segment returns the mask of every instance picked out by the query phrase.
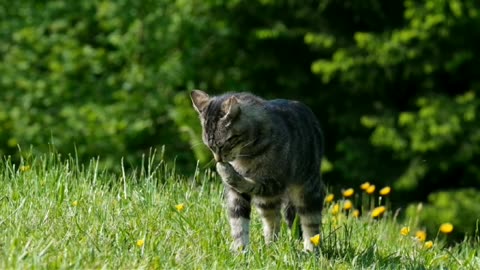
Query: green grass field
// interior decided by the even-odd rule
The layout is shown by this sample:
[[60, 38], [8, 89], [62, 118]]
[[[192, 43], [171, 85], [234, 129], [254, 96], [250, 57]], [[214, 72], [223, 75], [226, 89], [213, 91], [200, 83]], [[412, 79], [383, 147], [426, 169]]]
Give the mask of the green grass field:
[[[243, 253], [237, 254], [229, 251], [230, 238], [228, 225], [222, 204], [222, 185], [213, 172], [198, 170], [196, 176], [188, 178], [182, 176], [160, 161], [146, 160], [144, 168], [130, 173], [114, 175], [101, 171], [94, 160], [86, 166], [78, 166], [73, 158], [61, 162], [54, 154], [25, 161], [19, 165], [13, 165], [7, 160], [0, 161], [0, 269], [480, 269], [478, 239], [468, 239], [462, 243], [447, 247], [444, 234], [427, 236], [427, 241], [433, 241], [433, 247], [429, 248], [415, 237], [416, 226], [415, 221], [403, 222], [395, 218], [395, 212], [388, 209], [380, 219], [373, 219], [366, 211], [358, 219], [341, 210], [336, 215], [332, 213], [334, 202], [326, 206], [323, 229], [318, 253], [303, 253], [301, 242], [284, 227], [279, 241], [269, 246], [263, 245], [260, 220], [254, 212], [252, 222], [251, 247]], [[402, 226], [410, 226], [410, 232], [405, 236], [400, 233]]]

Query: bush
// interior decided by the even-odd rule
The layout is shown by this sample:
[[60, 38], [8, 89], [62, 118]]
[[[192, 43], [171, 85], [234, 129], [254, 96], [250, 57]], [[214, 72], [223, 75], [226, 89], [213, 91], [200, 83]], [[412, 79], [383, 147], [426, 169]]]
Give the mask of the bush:
[[32, 146], [37, 152], [46, 152], [53, 147], [64, 153], [76, 153], [82, 161], [100, 155], [108, 166], [113, 167], [123, 157], [133, 163], [140, 161], [139, 157], [151, 147], [167, 144], [167, 152], [180, 152], [184, 146], [175, 137], [177, 131], [167, 113], [167, 106], [171, 101], [173, 94], [184, 86], [184, 73], [189, 70], [183, 67], [178, 49], [182, 37], [176, 34], [185, 25], [174, 18], [189, 10], [179, 8], [168, 1], [147, 1], [140, 4], [129, 1], [98, 1], [88, 0], [79, 2], [47, 1], [24, 1], [13, 4], [16, 8], [0, 10], [0, 15], [8, 25], [0, 28], [0, 72], [2, 76], [0, 83], [0, 154], [18, 155], [17, 145], [24, 149]]
[[[339, 91], [347, 97], [325, 105], [331, 113], [330, 120], [342, 128], [336, 144], [339, 158], [333, 160], [340, 179], [358, 183], [364, 179], [380, 179], [392, 185], [400, 195], [398, 199], [424, 200], [430, 192], [445, 189], [477, 187], [480, 183], [480, 171], [476, 165], [480, 155], [480, 129], [478, 125], [480, 82], [476, 72], [480, 55], [479, 47], [475, 45], [480, 35], [480, 3], [474, 0], [458, 1], [422, 1], [404, 0], [403, 23], [390, 28], [385, 27], [382, 31], [357, 29], [352, 35], [353, 42], [343, 46], [337, 46], [332, 57], [319, 59], [312, 64], [312, 71], [320, 76], [327, 88], [336, 90], [335, 99]], [[312, 35], [309, 40], [313, 43], [321, 45], [326, 37]]]
[[430, 235], [435, 235], [438, 233], [440, 224], [448, 222], [454, 225], [453, 237], [457, 240], [461, 240], [465, 235], [474, 236], [478, 232], [480, 221], [480, 206], [478, 202], [480, 202], [480, 191], [473, 189], [460, 189], [453, 191], [445, 191], [433, 193], [428, 197], [428, 204], [424, 205], [419, 212], [417, 205], [410, 205], [407, 210], [407, 216], [412, 219], [418, 218], [420, 225], [424, 225], [427, 229]]

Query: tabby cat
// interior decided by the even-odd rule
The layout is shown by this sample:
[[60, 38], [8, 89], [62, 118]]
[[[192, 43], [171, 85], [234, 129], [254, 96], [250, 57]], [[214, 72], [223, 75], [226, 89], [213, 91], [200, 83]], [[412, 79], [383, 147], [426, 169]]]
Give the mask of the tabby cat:
[[232, 236], [234, 240], [233, 249], [238, 250], [246, 247], [249, 242], [249, 223], [252, 203], [255, 205], [262, 219], [265, 242], [269, 243], [276, 238], [280, 228], [282, 212], [289, 227], [293, 225], [295, 214], [299, 215], [305, 250], [311, 251], [315, 248], [309, 239], [319, 233], [321, 224], [321, 215], [324, 195], [320, 172], [321, 161], [323, 150], [323, 139], [319, 124], [311, 110], [300, 102], [280, 99], [268, 101], [249, 93], [232, 93], [211, 97], [201, 90], [191, 91], [192, 104], [199, 114], [202, 127], [202, 140], [212, 150], [216, 163], [216, 169], [225, 185], [225, 196]]

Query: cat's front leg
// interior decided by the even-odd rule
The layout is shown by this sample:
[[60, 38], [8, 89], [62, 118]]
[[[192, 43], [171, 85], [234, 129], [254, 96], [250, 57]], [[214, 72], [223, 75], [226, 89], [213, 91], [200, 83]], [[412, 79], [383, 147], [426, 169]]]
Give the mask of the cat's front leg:
[[227, 162], [217, 162], [216, 167], [217, 171], [221, 178], [224, 183], [225, 184], [238, 192], [243, 193], [251, 193], [254, 186], [253, 182], [248, 181], [235, 170], [232, 165]]
[[244, 177], [237, 172], [232, 166], [231, 164], [224, 162], [217, 162], [216, 167], [217, 171], [221, 177], [224, 184], [241, 193], [260, 196], [273, 196], [282, 193], [285, 187], [283, 182], [277, 179], [273, 178], [259, 177], [254, 180], [249, 178]]
[[254, 203], [260, 216], [262, 220], [265, 242], [268, 244], [276, 240], [281, 226], [281, 214], [282, 196], [267, 197], [263, 197], [255, 196]]
[[243, 250], [248, 246], [249, 240], [249, 231], [251, 208], [251, 196], [247, 194], [240, 194], [235, 190], [225, 185], [225, 191], [224, 195], [226, 200], [226, 204], [229, 222], [230, 224], [233, 241], [231, 249], [236, 252]]

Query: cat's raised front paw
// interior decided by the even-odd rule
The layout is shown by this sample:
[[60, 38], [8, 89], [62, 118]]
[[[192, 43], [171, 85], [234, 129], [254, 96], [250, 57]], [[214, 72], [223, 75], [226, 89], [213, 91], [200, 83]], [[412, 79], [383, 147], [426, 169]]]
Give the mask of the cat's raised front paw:
[[243, 189], [241, 190], [240, 191], [242, 182], [243, 183], [242, 179], [243, 179], [232, 166], [232, 165], [226, 162], [217, 162], [216, 167], [217, 171], [221, 178], [224, 183], [225, 184], [231, 187], [240, 192], [243, 192]]
[[233, 167], [227, 162], [217, 162], [216, 165], [216, 170], [223, 180], [228, 180], [226, 179], [230, 178], [236, 174], [236, 173]]

